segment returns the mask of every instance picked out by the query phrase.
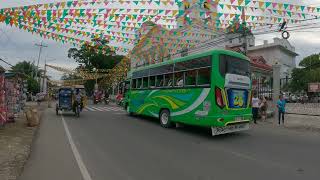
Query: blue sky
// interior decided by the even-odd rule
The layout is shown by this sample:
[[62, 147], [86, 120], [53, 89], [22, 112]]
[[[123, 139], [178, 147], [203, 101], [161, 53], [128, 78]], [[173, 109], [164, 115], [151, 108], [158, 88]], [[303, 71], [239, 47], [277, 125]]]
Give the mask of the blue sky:
[[[38, 36], [9, 26], [5, 26], [4, 24], [0, 24], [0, 57], [8, 61], [13, 64], [17, 62], [25, 60], [30, 61], [36, 61], [38, 56], [39, 48], [34, 45], [43, 41], [48, 47], [43, 49], [40, 65], [43, 67], [46, 58], [52, 64], [70, 68], [77, 67], [75, 61], [67, 58], [67, 51], [71, 46], [69, 45], [61, 44], [52, 40], [43, 39]], [[301, 55], [296, 59], [300, 60], [304, 57], [311, 54], [320, 52], [320, 28], [302, 32], [292, 32], [289, 40], [291, 44], [295, 46], [297, 52]], [[39, 3], [58, 2], [60, 1], [58, 0], [1, 0], [0, 8], [21, 6]], [[299, 4], [303, 3], [309, 5], [320, 6], [320, 0], [304, 0], [300, 1], [296, 0], [282, 0], [282, 2], [296, 3]], [[257, 43], [261, 43], [265, 40], [270, 40], [275, 37], [281, 37], [280, 32], [275, 34], [271, 34], [259, 36], [256, 37]], [[50, 70], [48, 74], [57, 79], [62, 75], [54, 70]], [[4, 67], [9, 68], [4, 64], [0, 63]], [[279, 2], [280, 0], [275, 1]]]

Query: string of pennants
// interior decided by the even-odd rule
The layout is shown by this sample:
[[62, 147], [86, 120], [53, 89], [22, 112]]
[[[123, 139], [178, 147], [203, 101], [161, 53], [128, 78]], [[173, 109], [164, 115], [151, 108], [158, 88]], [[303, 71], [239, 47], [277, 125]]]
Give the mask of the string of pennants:
[[53, 65], [49, 64], [46, 64], [46, 66], [60, 72], [76, 75], [81, 79], [70, 80], [64, 81], [66, 80], [58, 81], [55, 82], [72, 82], [74, 81], [78, 83], [80, 82], [84, 82], [88, 80], [100, 79], [104, 79], [108, 81], [105, 82], [115, 82], [123, 80], [126, 75], [128, 71], [130, 62], [128, 58], [123, 58], [122, 61], [117, 64], [114, 68], [110, 69], [98, 69], [94, 72], [91, 72], [86, 70], [80, 69], [71, 69], [63, 67]]
[[[245, 19], [247, 25], [253, 29], [268, 24], [277, 24], [284, 21], [292, 23], [299, 23], [303, 20], [320, 16], [320, 7], [314, 7], [302, 5], [258, 0], [139, 0], [135, 1], [129, 0], [84, 0], [82, 1], [71, 1], [51, 3], [0, 9], [0, 21], [8, 25], [17, 27], [32, 33], [38, 34], [43, 38], [56, 40], [62, 43], [70, 43], [76, 46], [86, 44], [93, 46], [97, 45], [93, 38], [107, 39], [110, 43], [112, 50], [127, 53], [135, 46], [142, 37], [136, 34], [136, 30], [147, 31], [149, 27], [143, 26], [145, 22], [151, 21], [159, 26], [157, 32], [152, 34], [153, 39], [149, 42], [160, 42], [162, 38], [167, 38], [168, 42], [163, 43], [171, 48], [188, 46], [193, 43], [197, 43], [213, 36], [215, 31], [223, 31], [232, 24], [234, 19]], [[196, 3], [205, 5], [197, 11], [200, 17], [204, 17], [207, 24], [213, 32], [212, 34], [203, 31], [195, 32], [183, 32], [178, 28], [187, 27], [193, 23], [194, 19], [188, 16], [196, 12], [189, 6]], [[179, 38], [172, 38], [166, 35], [174, 35]], [[244, 18], [242, 16], [243, 9], [246, 13]]]

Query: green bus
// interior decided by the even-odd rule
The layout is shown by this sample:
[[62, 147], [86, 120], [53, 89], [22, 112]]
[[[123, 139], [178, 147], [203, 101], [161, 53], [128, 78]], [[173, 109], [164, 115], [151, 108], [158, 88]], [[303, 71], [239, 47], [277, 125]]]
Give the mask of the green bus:
[[171, 127], [176, 124], [184, 124], [207, 127], [211, 127], [212, 135], [216, 135], [245, 130], [249, 130], [249, 124], [252, 119], [251, 98], [250, 61], [246, 56], [236, 52], [216, 49], [171, 60], [160, 63], [134, 69], [129, 74], [127, 91], [125, 95], [125, 109], [130, 114], [144, 115], [159, 118], [161, 125], [166, 128]]

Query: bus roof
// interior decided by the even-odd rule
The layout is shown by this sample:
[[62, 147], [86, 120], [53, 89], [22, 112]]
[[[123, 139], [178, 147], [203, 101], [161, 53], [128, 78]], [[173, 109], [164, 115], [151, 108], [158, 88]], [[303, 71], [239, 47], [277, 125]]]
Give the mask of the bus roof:
[[131, 73], [133, 72], [146, 69], [160, 66], [168, 64], [170, 64], [196, 58], [206, 56], [211, 55], [215, 53], [221, 53], [229, 55], [232, 55], [248, 61], [249, 61], [249, 58], [242, 54], [237, 52], [223, 49], [212, 49], [214, 50], [210, 50], [199, 53], [193, 54], [183, 57], [177, 58], [172, 60], [161, 62], [162, 63], [153, 64], [146, 66], [136, 68], [130, 71], [129, 74], [133, 74]]

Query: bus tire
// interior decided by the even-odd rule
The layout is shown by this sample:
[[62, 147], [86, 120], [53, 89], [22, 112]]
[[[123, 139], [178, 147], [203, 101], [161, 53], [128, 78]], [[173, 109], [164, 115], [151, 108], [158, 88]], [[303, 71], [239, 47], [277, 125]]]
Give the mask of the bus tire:
[[164, 109], [160, 111], [159, 118], [160, 122], [162, 127], [167, 128], [168, 128], [172, 127], [172, 123], [170, 119], [170, 111], [168, 109]]

